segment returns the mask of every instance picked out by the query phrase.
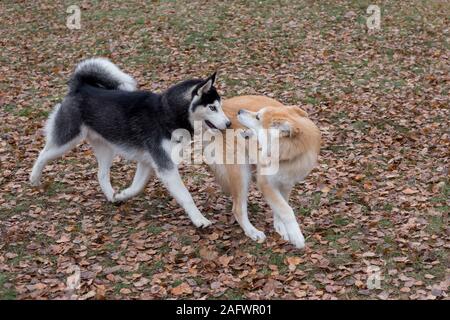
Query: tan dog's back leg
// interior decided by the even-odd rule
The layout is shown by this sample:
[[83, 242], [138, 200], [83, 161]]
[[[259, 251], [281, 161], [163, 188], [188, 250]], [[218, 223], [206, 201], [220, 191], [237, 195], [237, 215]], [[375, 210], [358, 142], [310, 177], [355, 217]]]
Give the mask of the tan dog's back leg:
[[246, 235], [255, 241], [261, 242], [265, 240], [266, 236], [263, 232], [255, 228], [248, 219], [247, 202], [249, 185], [251, 176], [250, 166], [246, 165], [225, 165], [230, 182], [229, 186], [233, 202], [233, 213], [237, 221], [244, 231]]
[[[277, 232], [281, 234], [284, 239], [287, 240], [293, 244], [298, 248], [304, 248], [304, 238], [296, 219], [293, 210], [289, 205], [285, 198], [288, 194], [287, 190], [280, 191], [278, 188], [274, 187], [266, 176], [258, 175], [257, 180], [258, 187], [274, 212], [274, 223], [276, 222], [279, 229]], [[283, 226], [279, 225], [281, 222]]]
[[[288, 238], [286, 229], [279, 215], [275, 214], [274, 210], [273, 217], [274, 227], [276, 231], [284, 240], [289, 241], [289, 238]], [[280, 192], [283, 197], [286, 201], [288, 203], [289, 203], [289, 199], [292, 188], [292, 186], [285, 185], [281, 185], [280, 190]]]

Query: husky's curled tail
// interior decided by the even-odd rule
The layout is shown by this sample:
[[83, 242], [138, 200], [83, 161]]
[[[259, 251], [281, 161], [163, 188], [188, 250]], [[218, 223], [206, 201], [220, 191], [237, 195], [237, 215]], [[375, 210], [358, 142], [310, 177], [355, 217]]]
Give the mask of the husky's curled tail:
[[132, 91], [136, 90], [136, 80], [121, 70], [114, 64], [107, 59], [103, 58], [92, 58], [83, 61], [78, 64], [69, 82], [69, 93], [76, 92], [78, 88], [85, 84], [112, 90], [119, 89], [119, 90]]
[[61, 156], [72, 148], [79, 142], [86, 138], [86, 133], [83, 129], [80, 110], [77, 104], [77, 92], [84, 86], [91, 86], [111, 90], [135, 91], [137, 83], [135, 79], [121, 70], [114, 64], [107, 59], [103, 58], [92, 58], [80, 62], [77, 66], [69, 81], [69, 91], [63, 102], [56, 105], [50, 115], [46, 123], [45, 129], [46, 137], [46, 144], [33, 167], [30, 180], [33, 185], [39, 185], [42, 171], [45, 165], [49, 162]]

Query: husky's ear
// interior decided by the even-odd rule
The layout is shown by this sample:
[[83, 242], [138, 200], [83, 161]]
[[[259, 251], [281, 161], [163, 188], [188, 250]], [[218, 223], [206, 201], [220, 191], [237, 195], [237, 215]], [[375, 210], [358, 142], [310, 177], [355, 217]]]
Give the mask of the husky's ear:
[[279, 136], [282, 137], [292, 137], [299, 133], [299, 130], [293, 126], [287, 121], [275, 121], [271, 123], [270, 128], [271, 129], [275, 129], [279, 130]]
[[215, 71], [208, 79], [209, 81], [210, 79], [212, 83], [210, 84], [213, 86], [215, 82], [217, 74], [217, 71]]
[[290, 109], [290, 111], [291, 111], [295, 112], [298, 116], [303, 117], [308, 117], [308, 113], [302, 109], [297, 105], [291, 105], [286, 107]]
[[195, 88], [194, 93], [194, 95], [198, 95], [200, 96], [210, 91], [214, 84], [216, 77], [217, 72], [214, 72], [213, 74]]

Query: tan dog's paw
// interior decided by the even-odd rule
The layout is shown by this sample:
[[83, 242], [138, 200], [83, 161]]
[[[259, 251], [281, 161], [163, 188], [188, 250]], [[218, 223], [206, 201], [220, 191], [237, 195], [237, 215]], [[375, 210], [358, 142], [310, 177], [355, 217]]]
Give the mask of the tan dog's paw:
[[261, 231], [255, 228], [246, 232], [246, 235], [256, 242], [261, 243], [265, 241], [266, 237], [264, 233], [264, 232]]

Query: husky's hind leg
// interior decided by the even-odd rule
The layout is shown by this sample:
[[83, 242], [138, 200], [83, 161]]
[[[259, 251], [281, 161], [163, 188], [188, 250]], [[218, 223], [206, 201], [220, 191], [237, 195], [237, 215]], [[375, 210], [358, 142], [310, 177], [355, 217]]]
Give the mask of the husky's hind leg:
[[137, 195], [143, 191], [149, 179], [154, 172], [152, 167], [142, 162], [138, 162], [137, 169], [131, 186], [121, 191], [121, 192], [114, 196], [114, 201], [124, 201]]
[[[58, 127], [56, 124], [59, 111], [61, 104], [58, 104], [48, 119], [46, 127], [46, 143], [44, 149], [40, 152], [39, 156], [34, 165], [30, 177], [30, 182], [33, 186], [37, 186], [40, 184], [40, 180], [44, 167], [49, 162], [62, 156], [76, 146], [76, 144], [83, 140], [84, 136], [82, 132], [80, 123], [74, 122], [69, 125], [62, 123], [58, 123]], [[60, 117], [59, 122], [64, 122], [64, 118]]]
[[55, 144], [51, 142], [47, 142], [44, 148], [41, 152], [33, 167], [32, 172], [30, 176], [30, 183], [34, 186], [40, 185], [40, 179], [42, 175], [42, 172], [46, 164], [51, 161], [63, 156], [66, 153], [76, 146], [77, 143], [81, 141], [81, 139], [75, 139], [62, 146], [55, 145]]
[[115, 154], [113, 149], [107, 144], [103, 141], [96, 139], [89, 139], [89, 143], [92, 145], [98, 164], [98, 171], [97, 175], [100, 186], [102, 191], [110, 202], [114, 202], [114, 194], [115, 192], [111, 184], [110, 177], [110, 168], [112, 164]]

